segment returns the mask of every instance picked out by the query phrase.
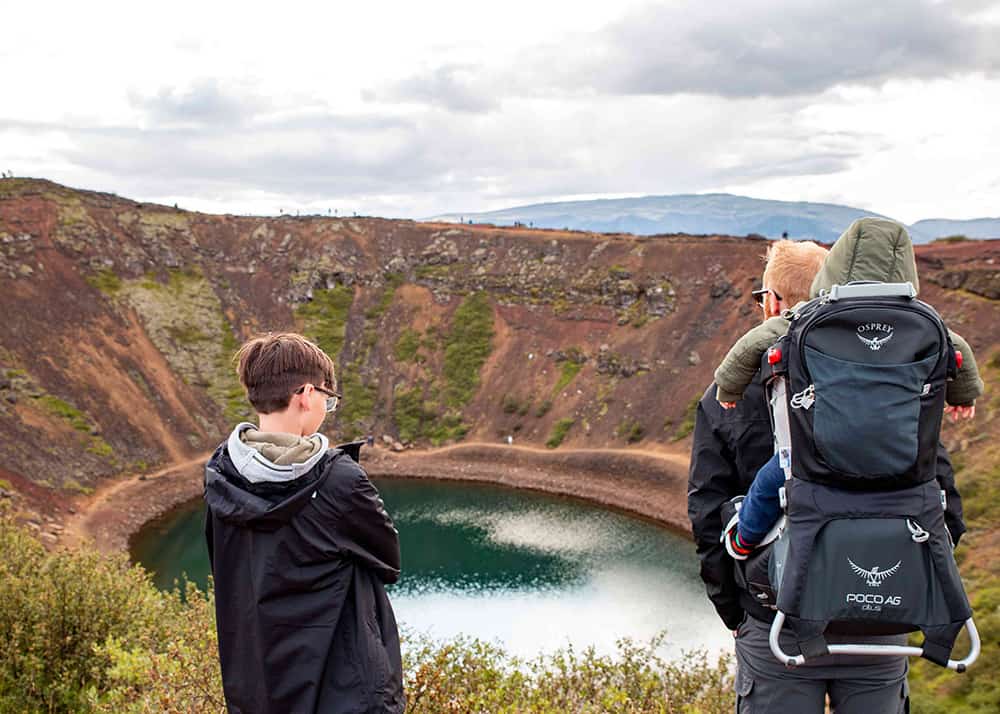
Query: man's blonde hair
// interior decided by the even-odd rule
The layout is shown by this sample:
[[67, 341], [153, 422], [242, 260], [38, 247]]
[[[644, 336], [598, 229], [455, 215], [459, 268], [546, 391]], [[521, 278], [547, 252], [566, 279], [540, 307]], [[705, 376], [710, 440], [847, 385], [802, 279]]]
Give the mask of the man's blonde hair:
[[785, 306], [791, 307], [798, 303], [809, 299], [811, 285], [815, 276], [819, 271], [828, 253], [827, 249], [811, 241], [779, 240], [772, 244], [767, 251], [763, 282], [765, 287], [778, 293], [784, 301]]

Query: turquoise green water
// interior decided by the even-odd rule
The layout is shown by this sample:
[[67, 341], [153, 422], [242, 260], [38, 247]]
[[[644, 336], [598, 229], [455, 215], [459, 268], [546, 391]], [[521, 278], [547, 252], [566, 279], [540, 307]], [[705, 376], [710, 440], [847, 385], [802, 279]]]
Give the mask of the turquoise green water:
[[[665, 629], [672, 649], [703, 647], [714, 650], [726, 647], [729, 636], [711, 609], [698, 576], [693, 543], [644, 521], [575, 501], [487, 485], [383, 479], [376, 482], [400, 533], [403, 567], [401, 581], [390, 589], [398, 620], [408, 629], [442, 637], [466, 634], [500, 642], [516, 653], [528, 655], [571, 643], [575, 646], [595, 645], [602, 650], [611, 650], [617, 637], [646, 639]], [[209, 569], [203, 534], [204, 506], [200, 499], [147, 526], [133, 541], [132, 557], [153, 572], [158, 587], [167, 588], [183, 573], [204, 587]]]

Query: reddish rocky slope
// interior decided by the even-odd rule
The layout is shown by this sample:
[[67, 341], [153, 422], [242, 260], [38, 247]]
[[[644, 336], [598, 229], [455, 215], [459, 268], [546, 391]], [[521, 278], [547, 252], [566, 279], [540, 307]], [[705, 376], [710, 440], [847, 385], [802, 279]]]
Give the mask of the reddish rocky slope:
[[[498, 442], [511, 434], [517, 444], [575, 447], [663, 448], [687, 433], [686, 410], [711, 379], [711, 370], [732, 341], [758, 318], [748, 295], [759, 279], [765, 242], [744, 238], [682, 235], [647, 237], [420, 223], [363, 218], [209, 216], [63, 187], [43, 180], [0, 180], [0, 306], [5, 322], [0, 338], [0, 480], [37, 499], [58, 490], [87, 491], [108, 475], [150, 469], [209, 449], [245, 411], [228, 359], [240, 340], [264, 330], [302, 329], [338, 355], [346, 407], [336, 426], [343, 438], [370, 433], [420, 445], [460, 440]], [[971, 241], [918, 247], [924, 298], [939, 308], [954, 328], [966, 335], [986, 363], [1000, 342], [998, 243]]]

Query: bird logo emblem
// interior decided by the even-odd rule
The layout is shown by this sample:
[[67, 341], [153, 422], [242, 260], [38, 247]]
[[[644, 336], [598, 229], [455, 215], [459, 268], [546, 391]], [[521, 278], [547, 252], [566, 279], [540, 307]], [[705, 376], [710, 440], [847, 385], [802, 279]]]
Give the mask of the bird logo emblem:
[[879, 587], [887, 579], [898, 571], [901, 566], [901, 560], [888, 569], [882, 570], [877, 565], [868, 570], [861, 567], [848, 558], [848, 561], [854, 573], [863, 578], [869, 587]]
[[880, 337], [867, 338], [858, 333], [856, 333], [859, 339], [873, 351], [879, 351], [883, 345], [891, 339], [892, 333], [880, 338]]

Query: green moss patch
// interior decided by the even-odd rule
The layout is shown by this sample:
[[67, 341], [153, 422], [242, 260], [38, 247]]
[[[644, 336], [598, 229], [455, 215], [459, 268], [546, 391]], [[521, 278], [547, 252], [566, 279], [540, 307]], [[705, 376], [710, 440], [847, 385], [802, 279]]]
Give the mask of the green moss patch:
[[552, 393], [556, 394], [560, 393], [577, 375], [581, 371], [583, 364], [570, 360], [560, 363], [562, 364], [559, 378]]
[[319, 289], [314, 291], [312, 300], [297, 306], [294, 311], [295, 316], [303, 325], [303, 333], [333, 359], [337, 359], [344, 345], [347, 321], [354, 297], [353, 287], [341, 285], [329, 289]]
[[462, 420], [461, 412], [446, 410], [443, 414], [441, 404], [424, 399], [424, 389], [417, 387], [410, 388], [398, 387], [394, 395], [393, 419], [397, 427], [400, 438], [406, 442], [427, 439], [435, 445], [462, 438], [467, 432], [469, 427]]
[[112, 270], [108, 268], [99, 271], [86, 277], [86, 282], [93, 287], [109, 297], [113, 297], [121, 290], [122, 284], [122, 279]]
[[384, 315], [391, 305], [394, 299], [395, 291], [404, 283], [404, 277], [398, 273], [388, 273], [386, 277], [385, 287], [376, 303], [366, 311], [365, 316], [367, 320], [378, 320]]
[[196, 269], [168, 271], [166, 284], [149, 275], [137, 280], [124, 281], [118, 293], [139, 315], [151, 340], [177, 374], [189, 384], [201, 386], [218, 406], [228, 422], [242, 421], [252, 416], [253, 412], [246, 400], [232, 363], [238, 344], [211, 283]]
[[486, 292], [477, 292], [465, 298], [455, 312], [445, 344], [443, 375], [446, 381], [445, 392], [445, 402], [447, 406], [460, 409], [470, 401], [478, 388], [480, 380], [479, 372], [492, 350], [493, 326], [493, 310]]
[[50, 414], [61, 418], [65, 420], [76, 430], [82, 432], [89, 433], [92, 428], [92, 424], [81, 411], [69, 403], [52, 394], [43, 394], [35, 399], [37, 404]]
[[575, 425], [575, 420], [571, 418], [563, 418], [556, 422], [548, 439], [545, 445], [552, 450], [560, 446], [569, 431]]
[[364, 381], [360, 373], [363, 361], [358, 360], [345, 366], [338, 377], [338, 385], [343, 397], [343, 405], [339, 410], [336, 417], [336, 422], [345, 438], [351, 439], [362, 435], [366, 432], [365, 423], [372, 416], [377, 398], [377, 390], [375, 386]]
[[418, 351], [421, 345], [420, 332], [406, 327], [398, 338], [394, 347], [394, 356], [397, 361], [406, 363], [416, 361]]

